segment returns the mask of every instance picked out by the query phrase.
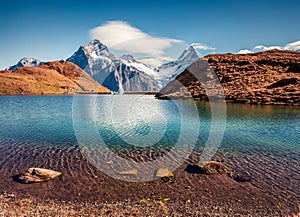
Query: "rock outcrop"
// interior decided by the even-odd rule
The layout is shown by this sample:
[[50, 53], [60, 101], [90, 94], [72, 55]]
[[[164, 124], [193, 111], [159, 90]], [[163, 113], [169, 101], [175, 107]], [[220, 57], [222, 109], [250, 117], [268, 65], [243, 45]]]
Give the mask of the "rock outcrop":
[[86, 93], [110, 93], [111, 91], [102, 86], [78, 66], [70, 62], [64, 61], [45, 62], [43, 65], [35, 67], [28, 66], [20, 67], [15, 70], [6, 70], [0, 71], [0, 95], [58, 95], [63, 94]]
[[[156, 95], [159, 98], [170, 98], [174, 97], [181, 98], [190, 95], [195, 99], [204, 100], [208, 100], [208, 96], [217, 96], [221, 94], [216, 87], [219, 82], [223, 89], [225, 98], [227, 102], [231, 102], [255, 104], [273, 104], [296, 105], [300, 105], [300, 53], [292, 51], [272, 50], [263, 52], [247, 54], [212, 54], [196, 61], [182, 73], [176, 77], [175, 81], [171, 82]], [[214, 71], [218, 81], [211, 76]], [[203, 66], [207, 63], [207, 67]]]

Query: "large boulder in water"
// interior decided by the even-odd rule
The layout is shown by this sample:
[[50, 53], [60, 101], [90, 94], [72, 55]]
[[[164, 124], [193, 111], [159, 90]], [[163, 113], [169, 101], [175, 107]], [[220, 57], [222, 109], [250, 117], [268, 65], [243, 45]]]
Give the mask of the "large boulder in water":
[[16, 181], [27, 184], [30, 183], [36, 183], [49, 181], [54, 179], [58, 177], [63, 175], [63, 173], [55, 171], [49, 169], [37, 168], [29, 168], [27, 171], [21, 174], [16, 177]]
[[194, 173], [206, 174], [210, 175], [215, 174], [224, 174], [228, 172], [229, 170], [230, 169], [223, 164], [219, 162], [213, 161], [201, 161], [197, 163], [192, 165], [188, 165], [186, 169], [187, 172]]
[[188, 172], [188, 173], [205, 174], [209, 175], [218, 174], [226, 174], [232, 179], [238, 182], [249, 182], [252, 180], [251, 177], [245, 174], [241, 174], [234, 171], [223, 164], [219, 162], [213, 161], [200, 161], [199, 163], [187, 165], [186, 169], [184, 170]]

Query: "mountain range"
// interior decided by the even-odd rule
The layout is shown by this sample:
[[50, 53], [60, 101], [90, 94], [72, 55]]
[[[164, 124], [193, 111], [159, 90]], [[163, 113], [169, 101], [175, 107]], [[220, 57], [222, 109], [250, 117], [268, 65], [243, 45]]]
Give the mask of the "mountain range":
[[131, 55], [126, 54], [118, 58], [113, 55], [105, 45], [98, 40], [93, 40], [88, 45], [82, 46], [69, 58], [66, 60], [76, 64], [90, 74], [96, 81], [115, 92], [136, 91], [158, 91], [173, 77], [174, 77], [180, 73], [189, 65], [198, 58], [195, 50], [191, 47], [185, 50], [178, 60], [165, 64], [158, 68], [154, 69], [149, 66], [138, 61]]
[[[126, 54], [118, 58], [111, 53], [106, 45], [95, 39], [88, 44], [80, 47], [78, 49], [72, 56], [66, 59], [69, 62], [74, 63], [93, 77], [96, 81], [114, 92], [120, 93], [133, 91], [136, 92], [157, 92], [171, 80], [181, 73], [188, 66], [198, 58], [197, 54], [192, 46], [188, 47], [180, 56], [177, 60], [166, 63], [157, 68], [153, 68], [135, 59], [132, 55]], [[43, 62], [34, 58], [23, 58], [15, 65], [8, 68], [10, 70], [14, 70], [20, 67], [27, 66], [39, 66], [43, 64]]]

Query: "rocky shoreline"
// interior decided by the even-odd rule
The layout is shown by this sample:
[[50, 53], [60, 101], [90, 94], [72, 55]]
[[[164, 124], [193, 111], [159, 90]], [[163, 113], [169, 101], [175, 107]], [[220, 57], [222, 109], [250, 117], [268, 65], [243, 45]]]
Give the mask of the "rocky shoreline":
[[[7, 216], [121, 216], [295, 216], [299, 215], [299, 204], [295, 201], [297, 197], [283, 198], [275, 193], [259, 187], [250, 180], [239, 180], [228, 175], [229, 167], [225, 167], [222, 163], [211, 162], [197, 164], [197, 170], [189, 168], [190, 163], [183, 165], [174, 172], [170, 181], [161, 178], [151, 182], [139, 183], [126, 182], [113, 179], [98, 171], [91, 168], [94, 178], [79, 173], [73, 174], [64, 173], [64, 176], [48, 182], [32, 184], [21, 184], [12, 180], [7, 177], [6, 184], [2, 183], [0, 190], [0, 215]], [[77, 186], [80, 179], [83, 184]]]
[[[210, 201], [193, 201], [189, 200], [180, 203], [176, 201], [166, 200], [167, 199], [155, 200], [148, 199], [137, 201], [131, 201], [131, 200], [112, 202], [102, 202], [96, 201], [92, 202], [68, 201], [63, 201], [48, 199], [42, 200], [31, 197], [25, 197], [12, 193], [3, 192], [5, 193], [0, 194], [0, 216], [47, 216], [51, 217], [64, 216], [110, 216], [114, 217], [133, 216], [146, 216], [150, 217], [163, 216], [215, 216], [223, 217], [232, 216], [263, 216], [267, 217], [280, 216], [288, 216], [277, 210], [272, 210], [271, 208], [263, 209], [260, 206], [255, 209], [243, 209], [237, 205], [233, 207], [220, 203], [217, 205]], [[299, 214], [289, 215], [293, 217], [299, 216]]]

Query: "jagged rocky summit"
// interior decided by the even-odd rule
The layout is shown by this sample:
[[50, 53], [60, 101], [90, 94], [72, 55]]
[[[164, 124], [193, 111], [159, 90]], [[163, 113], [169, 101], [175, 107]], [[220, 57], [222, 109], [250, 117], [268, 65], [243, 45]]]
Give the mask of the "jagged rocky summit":
[[[162, 99], [167, 98], [184, 98], [189, 95], [195, 99], [204, 100], [208, 100], [208, 96], [219, 96], [223, 90], [226, 102], [231, 102], [255, 104], [272, 104], [295, 105], [300, 105], [300, 53], [294, 51], [272, 50], [262, 52], [247, 54], [212, 54], [196, 61], [182, 73], [180, 74], [155, 96]], [[223, 89], [221, 92], [217, 83], [221, 84]], [[216, 80], [213, 75], [218, 79]]]

